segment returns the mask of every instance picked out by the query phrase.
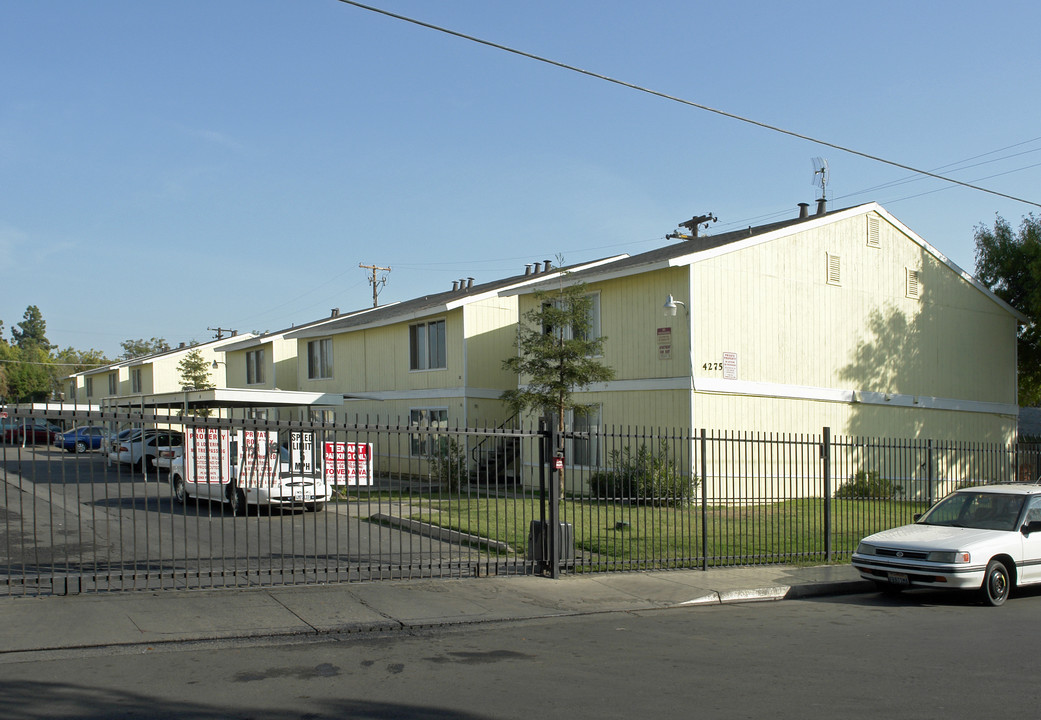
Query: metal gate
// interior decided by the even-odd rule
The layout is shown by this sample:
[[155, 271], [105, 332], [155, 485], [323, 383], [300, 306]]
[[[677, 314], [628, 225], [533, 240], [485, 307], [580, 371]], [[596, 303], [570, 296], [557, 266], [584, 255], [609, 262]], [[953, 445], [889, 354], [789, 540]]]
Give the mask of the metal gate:
[[[0, 537], [0, 594], [60, 594], [116, 590], [216, 588], [425, 577], [465, 577], [542, 572], [544, 563], [527, 547], [531, 521], [541, 513], [536, 466], [540, 433], [513, 429], [447, 429], [405, 424], [335, 424], [191, 418], [105, 413], [68, 412], [44, 417], [26, 415], [5, 420], [0, 492], [3, 533]], [[302, 495], [254, 505], [249, 474], [265, 471], [256, 438], [277, 445], [263, 452], [272, 459], [268, 469], [300, 485], [300, 478], [320, 479], [331, 489], [327, 500]], [[92, 441], [73, 439], [67, 444], [43, 423], [59, 421], [69, 428], [103, 427], [103, 447], [92, 448]], [[205, 488], [200, 464], [232, 469], [232, 474]], [[177, 466], [196, 481], [194, 497], [180, 499]], [[228, 438], [228, 443], [204, 444], [205, 436]], [[248, 502], [236, 508], [236, 491]]]

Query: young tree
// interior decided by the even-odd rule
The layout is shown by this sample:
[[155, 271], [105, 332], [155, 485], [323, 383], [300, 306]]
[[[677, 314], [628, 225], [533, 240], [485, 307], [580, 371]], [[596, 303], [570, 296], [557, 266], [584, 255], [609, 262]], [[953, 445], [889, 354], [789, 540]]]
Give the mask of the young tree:
[[[552, 291], [535, 292], [536, 306], [524, 314], [516, 342], [518, 354], [503, 361], [503, 367], [519, 376], [522, 387], [506, 391], [500, 396], [514, 412], [535, 411], [553, 419], [559, 432], [564, 432], [567, 411], [583, 411], [587, 406], [574, 402], [574, 393], [596, 382], [604, 382], [613, 378], [614, 370], [597, 359], [601, 356], [606, 336], [593, 337], [592, 300], [583, 284], [575, 284]], [[563, 492], [563, 474], [560, 487]]]
[[178, 364], [182, 391], [209, 389], [215, 387], [210, 378], [210, 366], [205, 360], [200, 350], [193, 348]]
[[1041, 309], [1041, 219], [1031, 214], [1023, 218], [1017, 233], [1002, 216], [997, 216], [993, 230], [980, 224], [974, 230], [976, 273], [977, 278], [999, 297], [1028, 318], [1028, 322], [1020, 326], [1018, 333], [1018, 355], [1019, 405], [1041, 404]]

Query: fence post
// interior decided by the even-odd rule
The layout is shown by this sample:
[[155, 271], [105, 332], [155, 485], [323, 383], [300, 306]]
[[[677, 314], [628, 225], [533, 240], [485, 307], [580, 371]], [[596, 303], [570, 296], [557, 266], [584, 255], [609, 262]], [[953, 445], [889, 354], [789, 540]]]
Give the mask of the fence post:
[[555, 424], [550, 427], [548, 438], [548, 461], [553, 464], [549, 476], [552, 480], [549, 484], [549, 523], [545, 529], [550, 562], [550, 577], [558, 580], [560, 576], [560, 563], [561, 535], [560, 518], [561, 484], [559, 475], [564, 471], [556, 468], [556, 461], [558, 457], [556, 450], [559, 446], [559, 432]]
[[703, 427], [700, 431], [701, 449], [701, 530], [702, 564], [702, 570], [707, 572], [708, 566], [708, 537], [707, 514], [707, 442], [706, 431]]
[[530, 532], [531, 542], [540, 544], [537, 553], [533, 547], [528, 550], [538, 559], [537, 572], [543, 574], [546, 568], [546, 561], [548, 549], [546, 536], [547, 520], [547, 464], [552, 454], [549, 450], [550, 439], [548, 429], [548, 421], [542, 417], [539, 421], [538, 459], [539, 473], [539, 522], [540, 534], [536, 534], [533, 528]]
[[929, 439], [927, 442], [927, 456], [926, 460], [927, 480], [927, 500], [930, 508], [934, 501], [934, 488], [933, 465], [933, 440]]
[[831, 509], [832, 497], [831, 486], [832, 482], [831, 473], [831, 442], [830, 427], [824, 427], [821, 449], [821, 456], [823, 463], [824, 500], [823, 512], [825, 555], [826, 562], [832, 562], [832, 544]]

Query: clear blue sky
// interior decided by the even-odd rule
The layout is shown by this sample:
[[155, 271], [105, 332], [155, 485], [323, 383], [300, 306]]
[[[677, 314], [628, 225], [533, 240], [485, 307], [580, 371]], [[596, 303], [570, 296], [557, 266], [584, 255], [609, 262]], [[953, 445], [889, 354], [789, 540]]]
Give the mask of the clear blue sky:
[[[876, 200], [964, 269], [973, 272], [973, 228], [1000, 213], [1015, 225], [1035, 207], [928, 179], [885, 165], [540, 63], [330, 0], [41, 1], [0, 4], [0, 314], [6, 338], [31, 303], [41, 308], [52, 343], [118, 355], [122, 339], [160, 337], [176, 342], [211, 339], [208, 327], [269, 331], [372, 304], [366, 265], [390, 266], [381, 304], [451, 288], [452, 279], [473, 276], [479, 283], [522, 271], [525, 263], [563, 255], [567, 262], [654, 248], [681, 221], [708, 211], [720, 218], [711, 233], [794, 216], [798, 201], [813, 202], [811, 157], [824, 156], [831, 166], [830, 208]], [[928, 2], [817, 3], [582, 0], [370, 0], [378, 7], [753, 119], [1041, 203], [1041, 116], [1036, 39], [1041, 7], [1037, 2]]]

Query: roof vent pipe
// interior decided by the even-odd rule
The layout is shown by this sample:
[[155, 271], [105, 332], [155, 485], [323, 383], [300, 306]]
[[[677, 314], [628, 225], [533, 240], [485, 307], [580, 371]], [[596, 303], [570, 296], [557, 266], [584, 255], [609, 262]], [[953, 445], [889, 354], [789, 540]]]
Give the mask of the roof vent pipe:
[[458, 286], [459, 284], [457, 280], [454, 280], [453, 283], [452, 287], [452, 291], [456, 291], [458, 290]]
[[340, 313], [340, 309], [337, 307], [338, 308], [333, 308], [332, 307], [330, 316], [333, 317], [338, 317]]
[[470, 290], [473, 286], [475, 279], [476, 278], [470, 277], [467, 278], [466, 289]]
[[547, 272], [551, 270], [552, 266], [552, 261], [547, 259], [548, 260], [544, 260], [544, 265], [546, 273]]
[[537, 262], [533, 264], [533, 274], [537, 274], [541, 273], [542, 269], [542, 267], [541, 263]]
[[532, 268], [531, 264], [526, 264], [525, 266], [525, 270], [524, 275], [527, 276], [532, 274]]
[[809, 207], [809, 203], [802, 202], [798, 203], [799, 213], [798, 218], [802, 219], [808, 217], [809, 213], [808, 209]]
[[816, 215], [820, 216], [826, 214], [826, 198], [823, 197], [817, 200], [817, 206]]

